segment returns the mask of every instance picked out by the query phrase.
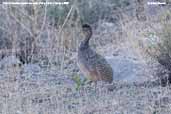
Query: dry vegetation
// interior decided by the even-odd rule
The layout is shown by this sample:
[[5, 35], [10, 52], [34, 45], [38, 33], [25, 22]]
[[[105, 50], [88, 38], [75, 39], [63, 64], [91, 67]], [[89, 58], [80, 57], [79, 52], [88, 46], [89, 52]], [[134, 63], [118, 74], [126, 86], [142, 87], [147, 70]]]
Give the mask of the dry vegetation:
[[[71, 3], [68, 5], [55, 6], [41, 5], [0, 5], [0, 114], [169, 114], [171, 111], [171, 92], [169, 84], [171, 81], [171, 9], [167, 6], [161, 6], [151, 7], [146, 4], [147, 0], [86, 0], [65, 0]], [[126, 83], [122, 81], [114, 81], [114, 91], [108, 91], [108, 85], [100, 82], [95, 85], [86, 83], [76, 64], [77, 60], [77, 49], [82, 37], [81, 28], [81, 23], [88, 23], [92, 25], [94, 34], [90, 44], [98, 52], [105, 56], [124, 58], [144, 66], [142, 72], [138, 71], [142, 76], [138, 82], [157, 80], [161, 83], [156, 86], [148, 86], [148, 82], [144, 86], [130, 83]], [[33, 2], [36, 0], [28, 0], [27, 1]]]

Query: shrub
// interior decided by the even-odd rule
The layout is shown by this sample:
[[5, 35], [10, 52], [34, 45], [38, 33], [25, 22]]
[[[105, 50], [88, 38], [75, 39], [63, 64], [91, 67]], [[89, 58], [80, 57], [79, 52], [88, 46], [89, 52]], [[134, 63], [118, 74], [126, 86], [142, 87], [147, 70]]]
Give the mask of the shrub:
[[149, 54], [159, 62], [162, 66], [169, 71], [168, 76], [169, 77], [165, 77], [159, 76], [161, 79], [162, 84], [167, 85], [165, 84], [171, 83], [171, 13], [169, 12], [165, 12], [165, 13], [162, 17], [160, 21], [161, 28], [159, 25], [158, 28], [154, 33], [149, 33], [147, 37], [151, 39], [151, 43], [148, 45], [147, 50], [148, 54]]
[[[113, 20], [111, 19], [113, 16], [113, 11], [117, 9], [118, 8], [124, 8], [130, 5], [130, 2], [129, 2], [125, 0], [119, 0], [121, 1], [115, 0], [110, 0], [106, 1], [102, 0], [93, 0], [95, 1], [89, 0], [77, 0], [77, 1], [75, 6], [77, 7], [74, 13], [75, 14], [79, 14], [81, 22], [83, 23], [96, 24], [100, 19], [104, 20], [102, 19]], [[64, 21], [71, 7], [72, 2], [70, 0], [70, 5], [64, 5], [55, 7], [53, 6], [48, 8], [48, 12], [47, 15], [49, 18], [52, 24], [56, 26], [59, 25], [63, 24]], [[75, 16], [74, 14], [73, 16]]]
[[162, 20], [162, 26], [161, 30], [158, 34], [159, 38], [160, 36], [161, 41], [158, 45], [160, 53], [159, 54], [156, 58], [157, 58], [158, 62], [164, 66], [166, 66], [164, 67], [170, 71], [171, 71], [171, 20], [168, 18], [171, 18], [171, 14], [170, 13], [166, 13], [163, 17], [164, 17]]

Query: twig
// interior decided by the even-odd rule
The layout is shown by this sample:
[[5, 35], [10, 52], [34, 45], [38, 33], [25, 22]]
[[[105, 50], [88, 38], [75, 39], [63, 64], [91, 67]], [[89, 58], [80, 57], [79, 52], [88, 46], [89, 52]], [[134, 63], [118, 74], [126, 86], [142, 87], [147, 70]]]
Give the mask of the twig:
[[11, 13], [9, 13], [11, 17], [12, 16], [16, 22], [20, 24], [23, 28], [24, 29], [33, 37], [34, 37], [33, 33], [28, 29], [28, 26], [27, 28], [25, 24], [24, 26], [24, 24], [19, 21], [21, 20], [19, 20]]
[[74, 5], [70, 8], [70, 10], [67, 15], [61, 28], [59, 33], [60, 35], [66, 23], [67, 22], [70, 15], [73, 9]]

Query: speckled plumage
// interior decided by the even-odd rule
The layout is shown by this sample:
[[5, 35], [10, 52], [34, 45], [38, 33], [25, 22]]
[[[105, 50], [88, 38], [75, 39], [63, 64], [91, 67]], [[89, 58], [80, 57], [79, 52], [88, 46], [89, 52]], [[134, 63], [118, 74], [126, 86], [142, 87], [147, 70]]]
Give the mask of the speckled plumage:
[[113, 71], [111, 67], [105, 59], [105, 58], [97, 53], [89, 47], [89, 41], [91, 37], [92, 33], [91, 28], [90, 26], [86, 24], [87, 25], [83, 25], [83, 31], [85, 35], [85, 37], [83, 41], [81, 43], [78, 50], [78, 65], [82, 73], [89, 79], [93, 81], [100, 81], [98, 80], [109, 82], [111, 83], [113, 80]]

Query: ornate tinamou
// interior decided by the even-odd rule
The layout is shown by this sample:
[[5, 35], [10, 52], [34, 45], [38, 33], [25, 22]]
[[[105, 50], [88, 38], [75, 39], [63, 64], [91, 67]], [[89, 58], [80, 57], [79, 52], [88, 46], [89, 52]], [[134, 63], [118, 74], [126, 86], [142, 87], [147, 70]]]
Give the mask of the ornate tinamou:
[[83, 33], [85, 36], [84, 40], [81, 43], [78, 50], [78, 65], [81, 71], [84, 75], [85, 76], [92, 81], [103, 81], [111, 83], [113, 80], [113, 71], [111, 67], [105, 59], [105, 58], [97, 53], [89, 47], [89, 41], [92, 35], [92, 31], [91, 27], [87, 24], [84, 24], [82, 27]]

